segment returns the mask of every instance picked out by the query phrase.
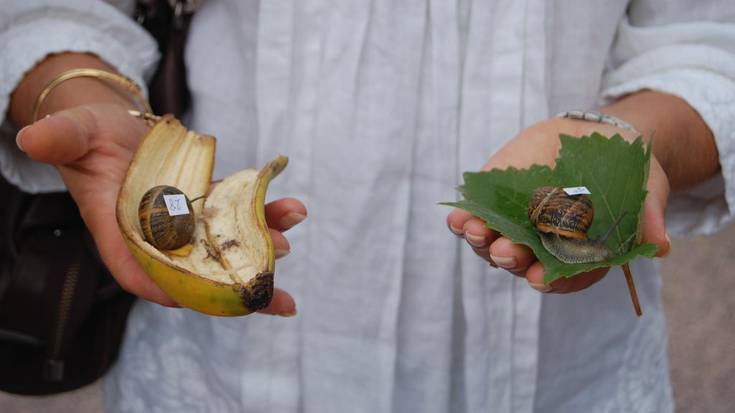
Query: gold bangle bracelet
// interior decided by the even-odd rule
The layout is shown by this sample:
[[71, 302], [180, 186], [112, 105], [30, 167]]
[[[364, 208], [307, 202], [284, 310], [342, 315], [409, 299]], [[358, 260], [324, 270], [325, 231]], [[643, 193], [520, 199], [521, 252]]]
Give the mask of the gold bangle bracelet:
[[81, 77], [89, 77], [111, 82], [123, 87], [128, 92], [135, 97], [143, 110], [145, 114], [154, 114], [148, 101], [145, 97], [141, 89], [136, 82], [124, 76], [98, 69], [88, 68], [81, 68], [64, 71], [46, 85], [37, 98], [34, 105], [32, 115], [32, 120], [36, 122], [41, 106], [50, 93], [60, 84], [68, 80]]

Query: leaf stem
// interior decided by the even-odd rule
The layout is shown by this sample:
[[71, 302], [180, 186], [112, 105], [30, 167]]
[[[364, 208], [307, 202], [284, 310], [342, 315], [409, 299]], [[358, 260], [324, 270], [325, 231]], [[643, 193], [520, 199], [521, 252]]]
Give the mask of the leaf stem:
[[624, 272], [628, 287], [632, 302], [636, 313], [638, 317], [642, 316], [642, 312], [636, 289], [633, 276], [627, 263], [622, 265], [623, 272]]

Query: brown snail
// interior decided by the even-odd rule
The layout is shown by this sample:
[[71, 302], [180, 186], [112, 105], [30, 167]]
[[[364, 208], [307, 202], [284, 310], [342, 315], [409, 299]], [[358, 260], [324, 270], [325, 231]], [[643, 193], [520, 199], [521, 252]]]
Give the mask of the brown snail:
[[538, 188], [533, 192], [528, 209], [528, 216], [535, 227], [546, 250], [562, 262], [567, 263], [588, 263], [604, 261], [612, 257], [612, 253], [605, 243], [612, 231], [618, 224], [623, 215], [620, 216], [603, 237], [596, 239], [588, 239], [587, 232], [594, 219], [594, 210], [590, 197], [584, 194], [578, 195], [568, 195], [562, 188], [546, 186]]
[[[138, 207], [138, 215], [144, 239], [159, 250], [165, 251], [178, 249], [190, 243], [193, 237], [195, 226], [195, 219], [191, 202], [182, 191], [172, 186], [160, 185], [149, 189], [143, 196]], [[170, 205], [166, 204], [165, 196], [176, 196], [169, 199]]]

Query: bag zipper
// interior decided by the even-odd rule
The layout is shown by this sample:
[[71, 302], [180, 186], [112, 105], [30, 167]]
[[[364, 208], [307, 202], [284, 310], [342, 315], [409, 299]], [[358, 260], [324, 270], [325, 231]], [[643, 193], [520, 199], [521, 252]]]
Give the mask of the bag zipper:
[[44, 371], [44, 378], [49, 381], [53, 381], [57, 382], [63, 380], [64, 376], [64, 360], [60, 359], [63, 340], [65, 330], [76, 289], [80, 267], [80, 263], [78, 259], [68, 268], [64, 275], [64, 280], [58, 308], [58, 315], [52, 345], [52, 349], [51, 353], [45, 362]]

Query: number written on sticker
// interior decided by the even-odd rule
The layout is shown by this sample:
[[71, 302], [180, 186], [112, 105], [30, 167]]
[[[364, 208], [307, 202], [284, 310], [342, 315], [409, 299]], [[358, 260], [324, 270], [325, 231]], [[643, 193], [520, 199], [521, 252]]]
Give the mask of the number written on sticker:
[[164, 199], [168, 212], [170, 216], [185, 215], [190, 213], [187, 204], [185, 195], [181, 194], [176, 194], [172, 195], [163, 195]]

